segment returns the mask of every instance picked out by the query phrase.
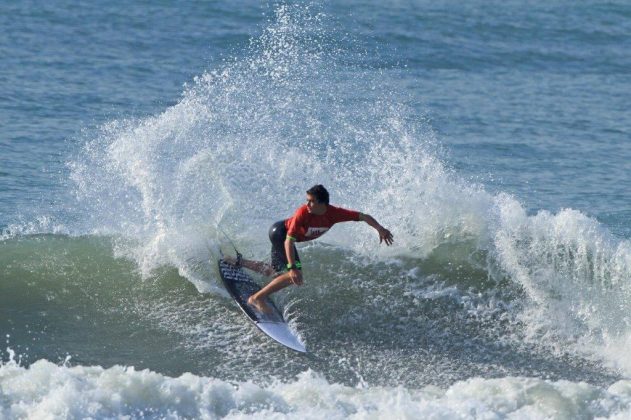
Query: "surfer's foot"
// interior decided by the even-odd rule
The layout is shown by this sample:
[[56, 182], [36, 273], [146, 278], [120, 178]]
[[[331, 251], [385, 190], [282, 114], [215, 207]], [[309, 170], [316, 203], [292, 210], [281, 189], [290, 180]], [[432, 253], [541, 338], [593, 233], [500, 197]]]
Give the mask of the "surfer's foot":
[[248, 299], [248, 304], [252, 306], [260, 312], [267, 314], [271, 313], [272, 309], [269, 307], [265, 301], [259, 299], [255, 299], [252, 295]]

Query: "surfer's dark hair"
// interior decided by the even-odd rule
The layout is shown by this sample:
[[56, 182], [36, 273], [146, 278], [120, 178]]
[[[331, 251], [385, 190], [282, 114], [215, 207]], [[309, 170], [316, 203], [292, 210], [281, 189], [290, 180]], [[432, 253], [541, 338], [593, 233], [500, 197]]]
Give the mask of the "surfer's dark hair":
[[329, 193], [323, 185], [319, 184], [315, 185], [308, 190], [307, 189], [306, 193], [315, 197], [319, 203], [329, 204]]

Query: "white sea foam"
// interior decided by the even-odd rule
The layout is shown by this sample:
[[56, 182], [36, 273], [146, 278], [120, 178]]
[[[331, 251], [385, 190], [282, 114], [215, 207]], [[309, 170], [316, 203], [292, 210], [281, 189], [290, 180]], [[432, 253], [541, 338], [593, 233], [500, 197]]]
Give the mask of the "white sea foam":
[[452, 418], [489, 419], [501, 418], [524, 419], [553, 418], [628, 418], [631, 414], [631, 382], [626, 380], [617, 382], [607, 388], [566, 381], [553, 382], [539, 379], [512, 377], [492, 379], [475, 378], [455, 383], [446, 389], [430, 386], [418, 389], [375, 387], [351, 387], [332, 383], [310, 370], [291, 381], [260, 385], [250, 382], [230, 382], [186, 373], [178, 377], [170, 377], [147, 370], [136, 370], [132, 367], [115, 366], [107, 369], [97, 366], [63, 366], [40, 360], [25, 369], [13, 361], [0, 365], [0, 417], [36, 419], [71, 418], [299, 418], [425, 418], [448, 419]]

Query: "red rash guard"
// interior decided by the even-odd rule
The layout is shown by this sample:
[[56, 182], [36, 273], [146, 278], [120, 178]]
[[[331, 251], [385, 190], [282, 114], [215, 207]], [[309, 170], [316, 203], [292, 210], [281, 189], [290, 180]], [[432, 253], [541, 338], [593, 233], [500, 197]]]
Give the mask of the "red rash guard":
[[350, 221], [360, 221], [360, 212], [355, 211], [328, 205], [325, 213], [321, 215], [312, 214], [308, 212], [307, 205], [304, 205], [297, 209], [293, 216], [285, 221], [285, 226], [287, 230], [287, 236], [293, 239], [297, 242], [302, 242], [312, 240], [318, 238], [331, 228], [336, 223]]

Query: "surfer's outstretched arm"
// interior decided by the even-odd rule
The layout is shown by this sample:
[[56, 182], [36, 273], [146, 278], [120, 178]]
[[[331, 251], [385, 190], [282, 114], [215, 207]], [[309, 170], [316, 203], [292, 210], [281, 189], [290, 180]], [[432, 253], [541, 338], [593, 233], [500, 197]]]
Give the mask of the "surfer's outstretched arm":
[[380, 242], [385, 242], [388, 246], [393, 244], [393, 237], [392, 233], [381, 225], [371, 216], [367, 214], [361, 213], [360, 214], [359, 220], [363, 221], [375, 229], [376, 229], [379, 234]]

